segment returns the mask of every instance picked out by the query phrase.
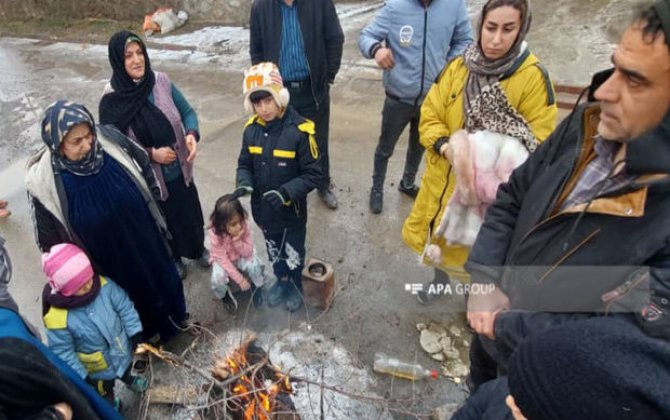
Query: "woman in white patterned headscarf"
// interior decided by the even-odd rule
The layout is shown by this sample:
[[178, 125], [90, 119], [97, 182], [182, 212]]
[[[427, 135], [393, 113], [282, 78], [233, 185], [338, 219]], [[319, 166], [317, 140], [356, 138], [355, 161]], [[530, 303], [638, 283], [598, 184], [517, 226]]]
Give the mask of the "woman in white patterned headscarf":
[[42, 123], [42, 139], [47, 147], [36, 154], [29, 163], [26, 178], [27, 188], [32, 207], [38, 244], [43, 253], [59, 243], [73, 243], [86, 251], [97, 272], [110, 277], [125, 290], [133, 301], [142, 321], [146, 339], [158, 333], [164, 341], [174, 334], [187, 318], [183, 288], [168, 247], [166, 226], [155, 199], [158, 189], [145, 151], [113, 127], [95, 124], [90, 112], [82, 105], [59, 100], [47, 108]]

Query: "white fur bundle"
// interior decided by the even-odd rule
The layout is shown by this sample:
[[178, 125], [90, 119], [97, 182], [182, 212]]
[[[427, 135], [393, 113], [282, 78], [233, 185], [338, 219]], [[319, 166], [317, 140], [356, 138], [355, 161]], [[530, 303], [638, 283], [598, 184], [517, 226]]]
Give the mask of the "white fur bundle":
[[[455, 172], [456, 182], [455, 190], [446, 208], [436, 234], [444, 237], [448, 244], [457, 244], [472, 246], [481, 227], [486, 210], [493, 202], [500, 184], [507, 181], [512, 172], [526, 160], [529, 153], [518, 139], [505, 135], [488, 131], [481, 131], [471, 134], [459, 129], [450, 139], [449, 143], [452, 153], [452, 166]], [[431, 244], [426, 250], [426, 258], [437, 263], [441, 262], [440, 248]]]

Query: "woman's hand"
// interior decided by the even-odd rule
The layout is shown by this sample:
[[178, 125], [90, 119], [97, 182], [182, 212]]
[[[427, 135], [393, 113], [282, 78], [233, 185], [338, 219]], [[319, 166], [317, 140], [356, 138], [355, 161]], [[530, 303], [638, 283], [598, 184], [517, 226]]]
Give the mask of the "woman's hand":
[[185, 136], [185, 138], [186, 146], [189, 151], [189, 155], [187, 157], [187, 162], [192, 162], [195, 158], [197, 151], [197, 144], [195, 136], [193, 134], [189, 134]]
[[453, 165], [453, 153], [454, 155], [453, 147], [448, 143], [446, 143], [441, 147], [440, 152], [443, 157], [449, 161], [449, 163]]
[[172, 148], [168, 147], [160, 147], [162, 148], [152, 149], [151, 158], [156, 162], [165, 165], [173, 163], [176, 160], [177, 156], [175, 152]]

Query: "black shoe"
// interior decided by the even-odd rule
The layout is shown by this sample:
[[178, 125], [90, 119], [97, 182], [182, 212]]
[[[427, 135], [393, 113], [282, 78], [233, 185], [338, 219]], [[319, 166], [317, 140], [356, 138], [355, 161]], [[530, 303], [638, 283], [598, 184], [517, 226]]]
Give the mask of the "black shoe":
[[419, 290], [421, 291], [418, 291], [416, 297], [417, 297], [417, 301], [423, 305], [428, 305], [432, 302], [436, 295], [430, 294], [423, 290]]
[[223, 299], [221, 299], [224, 308], [227, 312], [231, 314], [235, 314], [238, 308], [238, 306], [237, 302], [233, 296], [232, 293], [228, 292]]
[[252, 285], [251, 291], [252, 293], [252, 301], [255, 308], [259, 308], [263, 306], [264, 302], [264, 296], [263, 289]]
[[279, 305], [286, 300], [286, 292], [288, 281], [283, 281], [277, 280], [267, 293], [267, 303], [268, 307], [275, 307]]
[[409, 197], [416, 198], [416, 195], [417, 197], [419, 191], [419, 187], [414, 184], [413, 183], [410, 187], [405, 185], [403, 180], [401, 180], [398, 185], [398, 190], [403, 193], [409, 196]]
[[201, 267], [205, 268], [209, 268], [211, 265], [210, 259], [210, 255], [209, 251], [205, 248], [202, 254], [196, 261]]
[[290, 312], [294, 312], [301, 308], [303, 304], [303, 299], [302, 294], [298, 287], [294, 283], [289, 283], [287, 287], [286, 309]]
[[184, 280], [187, 276], [187, 269], [185, 265], [181, 260], [181, 258], [180, 258], [176, 260], [175, 261], [175, 265], [179, 276], [181, 280]]
[[444, 285], [446, 287], [447, 284], [451, 284], [451, 281], [448, 276], [445, 278], [434, 278], [429, 284], [425, 286], [423, 290], [418, 291], [417, 296], [417, 301], [423, 305], [430, 305], [433, 300], [435, 299], [436, 295], [432, 293], [428, 293], [431, 287], [431, 285], [436, 286], [440, 284]]
[[333, 192], [330, 186], [329, 187], [317, 190], [319, 195], [326, 206], [331, 209], [334, 210], [338, 208], [338, 202], [337, 198]]
[[383, 207], [383, 192], [373, 189], [370, 192], [369, 202], [369, 206], [371, 213], [376, 214], [381, 214]]

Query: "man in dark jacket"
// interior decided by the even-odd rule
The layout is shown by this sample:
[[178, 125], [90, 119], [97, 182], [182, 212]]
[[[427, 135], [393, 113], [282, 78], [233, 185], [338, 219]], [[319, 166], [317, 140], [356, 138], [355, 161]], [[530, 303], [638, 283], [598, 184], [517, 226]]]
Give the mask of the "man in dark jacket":
[[578, 108], [532, 156], [499, 189], [496, 202], [490, 207], [466, 266], [474, 283], [496, 285], [494, 293], [469, 295], [467, 320], [476, 332], [471, 348], [471, 385], [476, 386], [504, 371], [510, 355], [519, 342], [530, 333], [576, 319], [604, 314], [632, 319], [648, 335], [670, 340], [670, 162], [670, 0], [659, 0], [651, 7], [641, 12], [626, 31], [612, 57], [614, 67], [599, 87], [592, 85], [592, 91], [599, 102]]
[[332, 190], [330, 172], [328, 147], [330, 104], [329, 90], [340, 67], [344, 40], [344, 36], [332, 0], [255, 0], [252, 6], [250, 25], [250, 56], [253, 65], [263, 62], [271, 62], [278, 65], [283, 81], [290, 94], [290, 105], [302, 115], [315, 123], [323, 173], [318, 187], [319, 195], [329, 208], [336, 209], [338, 204], [337, 199]]

